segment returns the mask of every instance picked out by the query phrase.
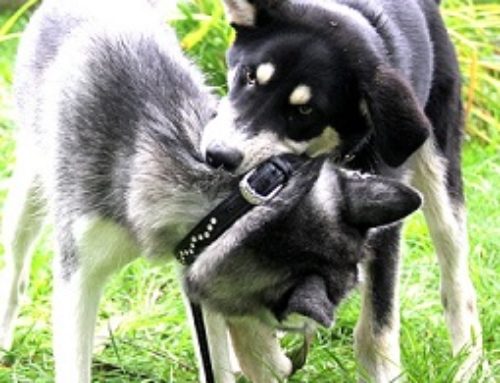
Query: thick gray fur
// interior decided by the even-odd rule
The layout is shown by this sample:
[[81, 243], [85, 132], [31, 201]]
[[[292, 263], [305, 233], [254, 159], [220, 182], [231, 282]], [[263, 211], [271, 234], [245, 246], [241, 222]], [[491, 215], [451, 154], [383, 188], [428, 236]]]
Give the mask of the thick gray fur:
[[[51, 189], [47, 196], [52, 201], [57, 229], [62, 241], [71, 246], [72, 239], [67, 237], [72, 223], [79, 215], [96, 212], [129, 228], [135, 237], [152, 256], [159, 256], [182, 238], [177, 229], [169, 230], [159, 223], [164, 221], [165, 210], [154, 204], [167, 200], [172, 205], [185, 205], [179, 210], [168, 211], [182, 221], [174, 224], [193, 224], [207, 209], [206, 200], [215, 200], [220, 190], [226, 189], [230, 178], [205, 166], [198, 151], [200, 128], [212, 114], [215, 101], [199, 73], [181, 53], [174, 33], [158, 18], [130, 19], [131, 26], [105, 24], [91, 16], [91, 8], [75, 9], [74, 4], [48, 2], [32, 19], [20, 49], [16, 74], [16, 101], [21, 126], [30, 137], [34, 137], [46, 164], [52, 168], [45, 176], [45, 182]], [[70, 252], [64, 256], [68, 273], [78, 264], [77, 255]]]

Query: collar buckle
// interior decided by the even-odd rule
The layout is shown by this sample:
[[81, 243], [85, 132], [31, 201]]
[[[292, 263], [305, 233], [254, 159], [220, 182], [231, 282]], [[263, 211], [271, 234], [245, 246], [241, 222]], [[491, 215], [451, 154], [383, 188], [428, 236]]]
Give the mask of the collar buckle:
[[256, 191], [250, 184], [249, 180], [254, 173], [255, 173], [256, 169], [253, 169], [244, 176], [239, 183], [239, 189], [242, 196], [247, 202], [253, 205], [261, 205], [267, 202], [272, 199], [280, 192], [284, 185], [279, 183], [275, 188], [265, 195], [263, 195]]

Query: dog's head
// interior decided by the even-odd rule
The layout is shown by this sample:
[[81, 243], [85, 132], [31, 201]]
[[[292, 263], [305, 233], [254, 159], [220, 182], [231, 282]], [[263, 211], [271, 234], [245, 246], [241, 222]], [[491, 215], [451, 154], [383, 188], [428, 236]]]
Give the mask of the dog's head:
[[338, 4], [328, 9], [323, 2], [301, 4], [300, 0], [291, 1], [267, 0], [225, 0], [228, 17], [236, 32], [236, 38], [228, 53], [229, 79], [229, 93], [219, 106], [217, 115], [205, 128], [202, 138], [202, 151], [209, 164], [242, 173], [271, 155], [288, 152], [305, 153], [313, 157], [337, 149], [349, 150], [362, 140], [370, 141], [376, 151], [387, 164], [394, 167], [401, 165], [429, 136], [429, 123], [410, 85], [401, 74], [387, 64], [386, 49], [377, 32], [379, 25], [373, 25], [358, 13]]
[[364, 247], [370, 229], [393, 223], [405, 217], [420, 206], [421, 199], [414, 190], [395, 181], [379, 177], [362, 175], [337, 168], [330, 162], [320, 158], [309, 161], [278, 195], [272, 201], [256, 207], [234, 223], [232, 227], [206, 249], [193, 264], [185, 270], [185, 289], [190, 298], [204, 303], [229, 316], [256, 316], [267, 321], [272, 317], [275, 325], [281, 323], [293, 313], [308, 317], [325, 326], [329, 326], [333, 319], [333, 311], [340, 301], [356, 283], [359, 263], [367, 256]]

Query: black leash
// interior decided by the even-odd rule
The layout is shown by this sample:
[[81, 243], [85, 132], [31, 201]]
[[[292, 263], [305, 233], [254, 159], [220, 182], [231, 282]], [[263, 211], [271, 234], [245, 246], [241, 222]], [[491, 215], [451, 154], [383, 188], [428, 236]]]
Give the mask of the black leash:
[[[175, 249], [175, 256], [180, 263], [185, 266], [192, 265], [202, 251], [219, 237], [241, 217], [255, 206], [264, 204], [274, 198], [285, 185], [293, 174], [305, 161], [304, 157], [286, 154], [273, 157], [262, 163], [242, 177], [237, 190], [232, 193], [193, 228]], [[203, 314], [201, 305], [190, 300], [190, 306], [199, 347], [202, 365], [204, 371], [206, 383], [215, 383], [215, 379]]]
[[208, 342], [207, 334], [205, 325], [201, 306], [189, 300], [193, 320], [197, 338], [200, 354], [202, 365], [204, 371], [205, 379], [206, 383], [215, 383], [214, 371], [213, 370]]

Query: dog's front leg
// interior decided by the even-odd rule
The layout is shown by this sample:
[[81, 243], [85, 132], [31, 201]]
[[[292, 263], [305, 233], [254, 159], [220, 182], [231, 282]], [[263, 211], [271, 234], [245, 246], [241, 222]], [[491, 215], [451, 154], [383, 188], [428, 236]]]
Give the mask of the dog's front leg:
[[138, 253], [136, 246], [130, 239], [125, 229], [110, 221], [93, 216], [79, 218], [72, 226], [70, 230], [63, 230], [65, 225], [56, 224], [59, 253], [55, 260], [54, 275], [53, 318], [53, 335], [56, 378], [56, 383], [89, 383], [91, 379], [91, 358], [94, 332], [99, 300], [106, 280], [109, 275], [136, 257]]
[[4, 247], [4, 257], [5, 265], [0, 274], [0, 348], [6, 350], [10, 349], [12, 345], [14, 328], [20, 299], [26, 290], [28, 284], [32, 251], [45, 217], [44, 201], [41, 195], [38, 181], [33, 173], [32, 164], [27, 164], [22, 151], [19, 151], [20, 157], [14, 174], [13, 183], [6, 202], [3, 219], [2, 232]]
[[232, 343], [243, 373], [254, 383], [272, 383], [279, 382], [291, 375], [293, 367], [291, 361], [285, 354], [281, 348], [274, 329], [253, 318], [242, 318], [240, 319], [233, 319], [228, 322]]
[[89, 383], [90, 379], [91, 354], [94, 330], [99, 300], [104, 283], [104, 278], [93, 277], [89, 278], [86, 270], [81, 269], [69, 276], [59, 273], [55, 278], [53, 300], [53, 335], [56, 378], [57, 383], [73, 382], [78, 383]]
[[[476, 371], [482, 360], [482, 333], [477, 306], [475, 290], [469, 275], [468, 264], [468, 243], [464, 199], [462, 190], [451, 193], [446, 187], [450, 181], [445, 177], [455, 177], [454, 184], [461, 184], [461, 173], [459, 168], [449, 172], [447, 162], [438, 153], [434, 146], [433, 142], [429, 140], [414, 156], [414, 172], [413, 183], [424, 195], [423, 211], [435, 246], [441, 271], [441, 297], [444, 308], [447, 326], [451, 337], [454, 355], [464, 352], [468, 354], [455, 378], [456, 382], [468, 381]], [[483, 365], [487, 374], [489, 369], [486, 362]]]
[[361, 371], [361, 381], [372, 381], [378, 383], [387, 383], [396, 381], [401, 374], [400, 362], [399, 333], [400, 324], [399, 315], [398, 283], [399, 257], [399, 246], [401, 225], [397, 224], [377, 231], [370, 239], [370, 249], [372, 257], [364, 266], [365, 278], [362, 288], [362, 306], [361, 315], [355, 330], [355, 348]]

